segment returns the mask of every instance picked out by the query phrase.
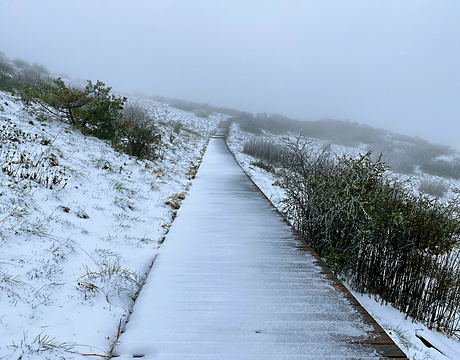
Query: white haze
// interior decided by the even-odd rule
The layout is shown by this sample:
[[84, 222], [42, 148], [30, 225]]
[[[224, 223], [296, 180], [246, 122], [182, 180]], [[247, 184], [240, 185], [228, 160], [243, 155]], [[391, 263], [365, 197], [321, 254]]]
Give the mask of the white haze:
[[428, 139], [433, 142], [446, 144], [459, 149], [460, 115], [460, 2], [456, 0], [267, 0], [263, 1], [253, 0], [130, 0], [0, 0], [0, 48], [7, 56], [44, 64], [52, 71], [86, 79], [100, 79], [117, 90], [172, 97], [236, 108], [243, 111], [277, 113], [300, 119], [311, 120], [330, 118], [354, 121]]

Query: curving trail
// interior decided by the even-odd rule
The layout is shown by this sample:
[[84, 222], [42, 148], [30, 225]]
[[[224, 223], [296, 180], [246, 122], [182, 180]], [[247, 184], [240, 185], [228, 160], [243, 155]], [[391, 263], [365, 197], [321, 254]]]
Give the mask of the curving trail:
[[382, 330], [291, 228], [239, 167], [226, 147], [222, 134], [218, 133], [211, 141], [193, 185], [178, 214], [136, 303], [133, 312], [114, 354], [119, 360], [140, 357], [147, 359], [233, 359], [237, 360], [304, 359], [405, 359], [404, 355]]

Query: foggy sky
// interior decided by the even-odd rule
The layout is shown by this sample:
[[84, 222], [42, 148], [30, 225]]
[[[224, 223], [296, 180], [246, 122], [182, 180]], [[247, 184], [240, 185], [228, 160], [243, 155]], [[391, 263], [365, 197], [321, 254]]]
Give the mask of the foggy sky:
[[0, 0], [0, 48], [10, 59], [18, 58], [43, 64], [55, 73], [64, 73], [75, 78], [102, 80], [117, 90], [172, 97], [230, 107], [243, 111], [277, 113], [298, 119], [313, 120], [328, 118], [356, 121], [460, 148], [460, 0], [450, 0], [180, 0]]

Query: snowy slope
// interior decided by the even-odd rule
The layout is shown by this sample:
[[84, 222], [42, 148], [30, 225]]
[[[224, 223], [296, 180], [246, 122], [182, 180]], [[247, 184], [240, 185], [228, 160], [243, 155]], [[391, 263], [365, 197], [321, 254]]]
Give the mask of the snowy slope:
[[[417, 323], [389, 305], [383, 305], [377, 300], [365, 294], [359, 294], [351, 290], [346, 282], [345, 284], [361, 304], [370, 313], [411, 360], [419, 360], [426, 359], [441, 360], [450, 359], [455, 360], [460, 359], [460, 342], [456, 339], [448, 338], [439, 333], [427, 329], [423, 324]], [[253, 165], [256, 159], [242, 152], [245, 141], [261, 136], [242, 132], [236, 124], [231, 124], [230, 133], [227, 139], [227, 143], [235, 158], [243, 169], [278, 209], [282, 210], [283, 189], [274, 185], [275, 179], [273, 174]], [[331, 151], [340, 156], [344, 154], [356, 156], [364, 149], [332, 145]], [[417, 174], [412, 177], [412, 182], [416, 185], [422, 180], [428, 178], [438, 181], [437, 177], [424, 174]], [[416, 334], [423, 337], [444, 353], [444, 355], [431, 347], [426, 347]], [[441, 178], [450, 187], [460, 188], [460, 181]], [[283, 136], [264, 135], [272, 142], [283, 142]], [[313, 144], [322, 149], [326, 144], [319, 140], [313, 140]], [[443, 200], [448, 201], [449, 197], [453, 195], [451, 189]], [[406, 179], [403, 175], [398, 175]]]
[[126, 155], [115, 152], [107, 143], [92, 137], [87, 137], [65, 124], [54, 122], [39, 122], [24, 111], [21, 104], [6, 93], [0, 92], [0, 158], [2, 169], [0, 177], [0, 359], [65, 359], [81, 358], [80, 354], [106, 354], [116, 340], [118, 327], [128, 314], [138, 291], [173, 219], [176, 205], [191, 186], [192, 175], [199, 163], [209, 138], [224, 115], [214, 115], [207, 119], [198, 118], [190, 113], [181, 111], [145, 98], [130, 98], [147, 109], [160, 125], [165, 145], [157, 161], [139, 161]]
[[[203, 119], [146, 98], [129, 98], [145, 107], [160, 126], [165, 144], [157, 161], [140, 161], [115, 151], [105, 142], [81, 134], [65, 124], [53, 122], [41, 123], [24, 111], [21, 104], [8, 94], [0, 92], [0, 239], [0, 359], [70, 359], [92, 354], [99, 358], [108, 352], [117, 339], [119, 326], [126, 318], [153, 259], [161, 250], [161, 243], [168, 230], [179, 202], [186, 194], [208, 139], [224, 115], [216, 115]], [[434, 350], [425, 348], [414, 332], [423, 325], [412, 323], [396, 310], [386, 307], [365, 296], [357, 297], [393, 336], [412, 359], [446, 359]], [[274, 187], [271, 175], [249, 164], [255, 159], [241, 153], [242, 145], [248, 135], [234, 130], [228, 141], [238, 160], [276, 206], [283, 197], [281, 189]], [[454, 353], [460, 353], [458, 342], [429, 332], [434, 342], [443, 343]], [[336, 147], [334, 151], [340, 153], [360, 150]]]

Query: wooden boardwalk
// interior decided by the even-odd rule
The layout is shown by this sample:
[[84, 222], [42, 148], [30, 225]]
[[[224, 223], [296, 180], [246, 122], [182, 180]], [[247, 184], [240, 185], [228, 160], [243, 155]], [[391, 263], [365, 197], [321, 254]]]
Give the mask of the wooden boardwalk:
[[238, 360], [303, 359], [405, 359], [406, 357], [309, 247], [285, 221], [234, 161], [219, 133], [210, 143], [191, 190], [178, 214], [152, 269], [114, 354], [121, 359], [140, 357], [147, 359], [232, 359]]

